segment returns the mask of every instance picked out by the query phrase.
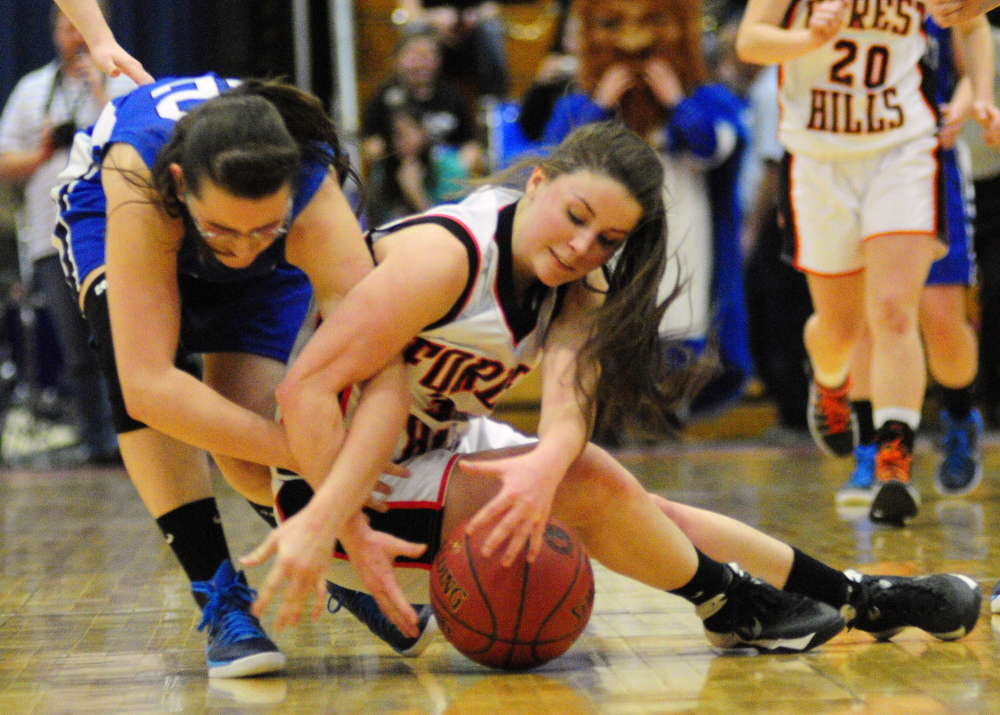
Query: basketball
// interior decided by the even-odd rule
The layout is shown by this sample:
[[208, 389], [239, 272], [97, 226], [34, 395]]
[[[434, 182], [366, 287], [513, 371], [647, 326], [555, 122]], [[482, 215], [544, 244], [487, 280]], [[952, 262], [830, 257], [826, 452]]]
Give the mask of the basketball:
[[484, 528], [470, 536], [465, 533], [465, 523], [458, 526], [442, 545], [434, 563], [431, 579], [431, 601], [441, 631], [452, 645], [469, 658], [483, 665], [505, 670], [523, 670], [539, 666], [563, 654], [580, 636], [590, 617], [594, 599], [594, 580], [590, 563], [582, 544], [574, 534], [556, 522], [550, 522], [545, 529], [542, 549], [534, 563], [527, 563], [527, 546], [510, 567], [504, 567], [496, 554], [488, 560], [481, 556], [480, 549], [491, 530]]

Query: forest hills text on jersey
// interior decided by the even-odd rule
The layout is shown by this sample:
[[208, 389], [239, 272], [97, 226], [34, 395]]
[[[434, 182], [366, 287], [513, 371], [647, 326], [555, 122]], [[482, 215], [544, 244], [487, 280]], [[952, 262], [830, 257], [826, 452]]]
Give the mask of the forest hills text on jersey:
[[[851, 37], [841, 37], [833, 40], [832, 49], [838, 57], [830, 66], [827, 83], [843, 87], [834, 89], [828, 87], [811, 89], [809, 118], [806, 126], [808, 130], [850, 135], [875, 134], [900, 128], [906, 123], [906, 116], [902, 105], [897, 103], [895, 88], [884, 86], [892, 60], [890, 48], [875, 41], [869, 45]], [[845, 29], [881, 32], [902, 35], [920, 31], [925, 9], [924, 4], [913, 0], [854, 0]], [[806, 13], [811, 14], [814, 3], [810, 2]]]

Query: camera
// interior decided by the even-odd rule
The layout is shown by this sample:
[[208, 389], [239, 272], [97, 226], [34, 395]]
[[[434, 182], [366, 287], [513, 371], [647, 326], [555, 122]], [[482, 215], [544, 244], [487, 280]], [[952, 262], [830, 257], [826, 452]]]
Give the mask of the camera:
[[51, 144], [54, 149], [61, 149], [68, 148], [72, 145], [77, 128], [74, 122], [70, 121], [58, 125], [53, 128], [51, 136]]

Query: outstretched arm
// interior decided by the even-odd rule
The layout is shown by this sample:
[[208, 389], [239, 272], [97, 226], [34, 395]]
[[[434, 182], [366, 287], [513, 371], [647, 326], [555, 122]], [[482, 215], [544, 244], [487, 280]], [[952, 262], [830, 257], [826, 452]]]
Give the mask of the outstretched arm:
[[156, 80], [142, 67], [141, 63], [121, 48], [115, 39], [104, 17], [96, 0], [55, 0], [55, 2], [83, 35], [95, 64], [106, 74], [114, 78], [123, 73], [139, 85], [151, 83]]
[[[316, 491], [308, 505], [269, 536], [263, 544], [243, 561], [249, 565], [259, 564], [276, 552], [277, 558], [254, 607], [259, 614], [285, 588], [275, 625], [296, 624], [310, 592], [317, 594], [312, 616], [319, 617], [325, 573], [336, 538], [341, 539], [359, 574], [384, 611], [405, 634], [415, 631], [416, 616], [395, 580], [387, 553], [417, 557], [424, 548], [392, 540], [373, 549], [382, 553], [371, 559], [371, 531], [358, 511], [389, 460], [409, 409], [409, 389], [399, 353], [421, 329], [446, 313], [460, 296], [469, 273], [466, 249], [441, 227], [425, 224], [385, 237], [375, 245], [379, 266], [370, 272], [341, 299], [322, 300], [325, 320], [290, 369], [277, 394], [291, 443]], [[336, 396], [344, 387], [363, 382], [362, 397], [342, 445], [331, 440], [331, 420], [339, 424]]]
[[[538, 554], [556, 490], [569, 468], [582, 452], [588, 441], [588, 417], [580, 403], [576, 387], [577, 356], [587, 337], [591, 312], [602, 298], [602, 294], [589, 291], [579, 282], [568, 287], [561, 313], [551, 327], [545, 342], [542, 364], [542, 389], [538, 444], [526, 454], [495, 460], [463, 460], [461, 466], [467, 473], [500, 479], [503, 483], [501, 490], [468, 524], [469, 532], [496, 523], [483, 545], [483, 554], [487, 557], [505, 544], [503, 563], [508, 566], [529, 542], [528, 560], [532, 561]], [[583, 384], [588, 390], [597, 376], [595, 371]]]

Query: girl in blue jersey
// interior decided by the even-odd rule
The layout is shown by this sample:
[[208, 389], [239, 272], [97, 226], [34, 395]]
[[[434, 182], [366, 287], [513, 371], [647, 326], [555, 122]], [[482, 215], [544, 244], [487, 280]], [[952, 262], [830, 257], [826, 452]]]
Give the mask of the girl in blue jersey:
[[[190, 579], [209, 631], [208, 660], [211, 677], [234, 677], [277, 670], [285, 659], [247, 611], [253, 595], [231, 565], [203, 450], [209, 451], [229, 482], [272, 524], [269, 463], [307, 475], [324, 473], [337, 446], [336, 404], [303, 392], [299, 402], [309, 413], [288, 409], [284, 426], [274, 421], [274, 392], [313, 295], [321, 312], [330, 313], [341, 296], [374, 266], [340, 185], [351, 169], [335, 132], [317, 100], [289, 86], [256, 82], [239, 83], [208, 75], [148, 84], [108, 105], [93, 128], [78, 137], [59, 189], [60, 219], [55, 232], [67, 278], [76, 291], [98, 347], [111, 390], [113, 414], [125, 465], [141, 496]], [[391, 367], [363, 389], [364, 408], [389, 415], [402, 409], [384, 383], [401, 378], [401, 369]], [[188, 373], [191, 354], [204, 354], [204, 381]], [[364, 458], [386, 463], [389, 448], [365, 450]], [[322, 431], [312, 420], [325, 419]]]
[[[763, 650], [807, 650], [833, 636], [842, 626], [838, 609], [850, 603], [860, 612], [850, 624], [876, 633], [914, 624], [948, 639], [964, 634], [977, 621], [981, 597], [976, 583], [951, 576], [931, 578], [926, 612], [903, 608], [911, 582], [901, 578], [876, 595], [876, 579], [852, 578], [732, 519], [651, 497], [618, 461], [588, 440], [595, 403], [633, 406], [684, 393], [685, 381], [661, 364], [657, 328], [664, 306], [655, 299], [665, 257], [662, 165], [654, 150], [619, 123], [590, 123], [572, 133], [532, 173], [521, 191], [491, 184], [452, 206], [443, 206], [372, 231], [371, 240], [378, 265], [327, 318], [336, 326], [293, 364], [280, 391], [290, 394], [317, 380], [337, 391], [401, 353], [408, 368], [412, 407], [395, 455], [412, 473], [395, 484], [386, 514], [365, 516], [358, 510], [372, 477], [359, 478], [345, 451], [306, 507], [276, 530], [245, 562], [256, 565], [275, 552], [278, 560], [262, 587], [257, 613], [285, 587], [275, 626], [296, 622], [310, 591], [322, 597], [335, 538], [348, 550], [356, 575], [335, 558], [328, 592], [400, 652], [417, 649], [422, 625], [410, 603], [427, 603], [428, 570], [442, 537], [468, 518], [468, 530], [487, 529], [483, 555], [495, 554], [506, 566], [525, 548], [531, 561], [541, 547], [543, 530], [551, 515], [578, 533], [592, 557], [619, 573], [683, 597], [695, 605], [711, 642], [720, 647], [751, 646]], [[541, 368], [541, 410], [537, 441], [489, 418], [495, 398], [535, 365]], [[427, 545], [398, 563], [399, 545], [385, 543], [392, 533]], [[780, 591], [722, 562], [737, 560], [785, 590]], [[354, 419], [347, 434], [366, 429]]]

